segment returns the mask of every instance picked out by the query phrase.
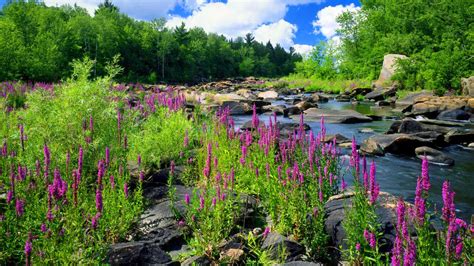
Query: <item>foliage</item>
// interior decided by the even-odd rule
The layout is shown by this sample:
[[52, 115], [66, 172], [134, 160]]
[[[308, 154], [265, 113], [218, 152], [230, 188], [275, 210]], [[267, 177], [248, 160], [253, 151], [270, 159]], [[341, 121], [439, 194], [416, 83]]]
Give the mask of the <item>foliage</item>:
[[356, 13], [346, 12], [338, 18], [341, 28], [339, 32], [342, 41], [339, 71], [346, 79], [361, 78], [372, 80], [378, 76], [384, 55], [391, 53], [407, 55], [410, 59], [400, 62], [401, 70], [393, 79], [399, 81], [404, 88], [409, 89], [425, 88], [435, 90], [439, 93], [443, 93], [448, 89], [456, 89], [460, 87], [460, 77], [473, 76], [474, 62], [472, 55], [474, 51], [474, 44], [473, 39], [474, 33], [473, 20], [471, 14], [474, 9], [472, 2], [460, 1], [396, 1], [365, 0], [361, 2], [361, 10]]
[[125, 70], [116, 78], [130, 82], [140, 81], [149, 83], [168, 82], [198, 82], [209, 79], [219, 79], [237, 76], [280, 76], [289, 74], [294, 69], [294, 63], [301, 60], [301, 56], [296, 54], [292, 48], [287, 52], [279, 45], [274, 46], [270, 43], [264, 44], [256, 42], [250, 33], [246, 40], [239, 38], [230, 41], [223, 36], [205, 33], [203, 29], [197, 28], [187, 29], [184, 25], [171, 29], [165, 27], [165, 22], [162, 18], [149, 21], [137, 21], [124, 14], [108, 0], [101, 4], [92, 17], [84, 9], [77, 6], [66, 5], [59, 7], [48, 7], [40, 1], [29, 1], [21, 0], [10, 2], [4, 6], [0, 18], [0, 80], [11, 80], [16, 79], [40, 81], [57, 81], [70, 76], [73, 67], [69, 66], [69, 62], [86, 57], [93, 59], [92, 76], [97, 77], [107, 74], [107, 62], [112, 61], [117, 54], [122, 55], [118, 63]]

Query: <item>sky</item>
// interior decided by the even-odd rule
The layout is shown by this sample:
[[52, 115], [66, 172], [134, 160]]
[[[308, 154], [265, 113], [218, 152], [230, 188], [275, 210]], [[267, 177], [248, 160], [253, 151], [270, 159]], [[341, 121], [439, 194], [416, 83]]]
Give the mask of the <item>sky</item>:
[[[359, 0], [112, 0], [112, 3], [119, 7], [121, 11], [136, 19], [143, 20], [150, 20], [154, 18], [163, 17], [167, 19], [167, 27], [173, 27], [179, 25], [183, 22], [189, 27], [202, 27], [205, 31], [224, 35], [229, 38], [243, 36], [247, 33], [252, 33], [257, 41], [264, 42], [270, 41], [274, 45], [279, 44], [286, 49], [293, 47], [302, 54], [307, 53], [316, 44], [323, 40], [338, 40], [336, 33], [337, 28], [336, 17], [346, 10], [357, 11], [360, 5]], [[66, 4], [76, 4], [85, 8], [93, 15], [96, 6], [104, 0], [43, 0], [47, 6], [56, 6]], [[0, 5], [4, 4], [6, 0], [0, 0]]]

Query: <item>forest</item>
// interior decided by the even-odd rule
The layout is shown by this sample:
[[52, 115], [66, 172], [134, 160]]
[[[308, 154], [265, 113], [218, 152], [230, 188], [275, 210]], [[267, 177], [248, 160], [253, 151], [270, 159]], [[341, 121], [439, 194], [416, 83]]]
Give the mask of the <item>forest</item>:
[[260, 76], [271, 77], [288, 75], [294, 68], [294, 63], [301, 60], [301, 56], [292, 49], [286, 51], [279, 45], [257, 43], [251, 34], [232, 40], [226, 39], [223, 35], [210, 34], [199, 28], [186, 29], [184, 25], [171, 29], [165, 27], [165, 20], [158, 18], [152, 21], [138, 21], [124, 14], [110, 2], [106, 1], [98, 8], [93, 16], [89, 15], [85, 9], [77, 6], [48, 7], [44, 4], [36, 1], [13, 1], [4, 7], [0, 16], [0, 80], [16, 80], [52, 82], [60, 80], [70, 75], [72, 68], [70, 64], [73, 60], [88, 57], [95, 61], [93, 76], [99, 76], [105, 74], [105, 64], [116, 55], [120, 55], [120, 64], [125, 70], [118, 79], [128, 82], [158, 83], [163, 82], [196, 82], [240, 76]]

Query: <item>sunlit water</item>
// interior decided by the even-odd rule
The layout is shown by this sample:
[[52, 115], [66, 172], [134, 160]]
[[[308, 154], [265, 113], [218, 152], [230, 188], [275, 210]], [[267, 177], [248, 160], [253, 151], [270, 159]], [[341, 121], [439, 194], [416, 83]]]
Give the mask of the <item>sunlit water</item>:
[[[442, 206], [442, 198], [441, 194], [442, 184], [445, 179], [449, 179], [456, 194], [455, 199], [456, 206], [459, 216], [469, 221], [471, 216], [474, 212], [474, 150], [468, 150], [456, 145], [445, 148], [442, 151], [455, 160], [455, 166], [449, 167], [429, 164], [429, 169], [431, 184], [430, 195], [431, 209], [437, 208], [439, 211]], [[381, 190], [400, 196], [413, 203], [417, 177], [421, 174], [421, 160], [415, 157], [392, 155], [394, 154], [387, 154], [384, 156], [380, 156], [367, 158], [369, 164], [373, 159], [377, 167], [377, 179], [380, 185]], [[361, 104], [355, 105], [345, 102], [337, 102], [332, 100], [327, 103], [319, 104], [319, 108], [332, 109], [352, 109], [367, 115], [376, 115], [390, 118], [379, 121], [374, 121], [369, 123], [347, 124], [326, 124], [327, 134], [334, 134], [338, 133], [350, 138], [355, 137], [358, 143], [362, 143], [365, 139], [374, 134], [382, 134], [386, 132], [392, 123], [397, 114], [392, 113], [390, 107], [378, 108], [370, 104]], [[236, 126], [240, 126], [251, 118], [251, 116], [234, 116]], [[305, 121], [315, 133], [320, 130], [320, 122]], [[283, 122], [298, 122], [298, 120], [293, 120], [282, 116], [278, 116], [278, 121]], [[263, 114], [258, 117], [263, 121], [268, 122], [269, 114]], [[374, 133], [362, 133], [358, 130], [368, 128], [373, 129]], [[353, 181], [346, 174], [346, 180], [349, 185]], [[272, 104], [285, 104], [285, 101], [277, 101]], [[342, 154], [348, 154], [350, 150], [342, 150]]]

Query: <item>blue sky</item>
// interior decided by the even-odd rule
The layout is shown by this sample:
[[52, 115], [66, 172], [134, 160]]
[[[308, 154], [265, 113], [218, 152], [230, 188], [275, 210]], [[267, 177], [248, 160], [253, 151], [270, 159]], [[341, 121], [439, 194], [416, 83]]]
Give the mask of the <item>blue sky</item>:
[[[198, 26], [209, 32], [219, 33], [231, 38], [244, 35], [249, 32], [253, 33], [258, 41], [278, 43], [287, 49], [291, 46], [304, 53], [321, 40], [337, 39], [336, 33], [337, 25], [335, 21], [336, 16], [345, 10], [356, 11], [360, 3], [356, 0], [112, 0], [113, 3], [119, 7], [121, 11], [137, 19], [144, 20], [149, 20], [156, 17], [164, 17], [168, 20], [167, 26], [171, 27], [179, 25], [183, 22], [190, 27]], [[46, 5], [53, 6], [75, 3], [85, 8], [92, 14], [97, 5], [104, 0], [44, 0]], [[0, 5], [4, 4], [7, 0], [0, 0]]]

